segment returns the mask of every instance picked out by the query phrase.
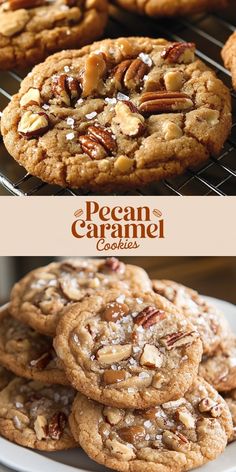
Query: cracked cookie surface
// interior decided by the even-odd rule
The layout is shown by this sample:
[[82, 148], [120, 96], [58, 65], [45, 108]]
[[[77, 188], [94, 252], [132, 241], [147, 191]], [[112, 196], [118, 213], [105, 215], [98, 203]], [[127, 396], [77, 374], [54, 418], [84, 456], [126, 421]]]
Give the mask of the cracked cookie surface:
[[0, 5], [0, 69], [9, 69], [15, 67], [23, 67], [36, 64], [45, 59], [48, 55], [67, 48], [81, 47], [99, 37], [103, 33], [107, 18], [107, 4], [106, 0], [1, 0]]
[[69, 380], [75, 388], [89, 397], [102, 403], [113, 406], [144, 408], [177, 398], [186, 392], [198, 370], [202, 352], [202, 344], [197, 333], [185, 317], [166, 299], [152, 292], [136, 292], [116, 290], [99, 292], [68, 309], [58, 325], [54, 346], [58, 356], [62, 362]]
[[236, 389], [234, 389], [226, 394], [224, 397], [225, 400], [228, 406], [232, 417], [233, 423], [233, 432], [230, 438], [230, 442], [236, 440]]
[[102, 288], [108, 289], [118, 287], [122, 289], [132, 288], [145, 291], [151, 289], [151, 283], [147, 274], [143, 269], [133, 265], [125, 264], [116, 258], [98, 259], [82, 259], [76, 258], [62, 261], [63, 262], [54, 262], [46, 266], [34, 270], [28, 274], [13, 287], [11, 294], [10, 312], [15, 317], [28, 324], [38, 331], [48, 335], [55, 335], [57, 324], [65, 307], [72, 303], [77, 302], [87, 295], [91, 295]]
[[219, 347], [212, 357], [204, 356], [199, 369], [200, 374], [219, 391], [222, 392], [228, 391], [236, 388], [236, 336], [232, 336], [222, 341]]
[[230, 327], [223, 313], [221, 312], [214, 306], [208, 302], [194, 290], [170, 280], [153, 280], [153, 290], [169, 300], [181, 310], [199, 332], [203, 345], [203, 354], [211, 354], [216, 350], [220, 343], [230, 332]]
[[47, 451], [52, 451], [68, 449], [76, 446], [76, 442], [72, 436], [68, 422], [68, 419], [74, 397], [74, 391], [72, 388], [60, 386], [47, 386], [35, 381], [31, 381], [15, 377], [0, 393], [0, 433], [9, 440], [26, 447]]
[[69, 421], [75, 438], [80, 442], [81, 446], [91, 458], [102, 464], [113, 469], [124, 472], [141, 472], [145, 471], [158, 472], [185, 471], [201, 465], [216, 458], [225, 448], [232, 431], [232, 422], [227, 405], [214, 388], [200, 378], [196, 378], [188, 392], [183, 397], [146, 410], [125, 410], [103, 406], [88, 399], [80, 394], [76, 396]]
[[15, 95], [3, 113], [1, 127], [5, 145], [12, 156], [32, 174], [47, 182], [69, 187], [105, 191], [145, 184], [182, 173], [187, 167], [196, 165], [219, 153], [229, 133], [231, 125], [231, 107], [229, 91], [210, 69], [194, 56], [195, 46], [191, 43], [172, 43], [162, 40], [135, 37], [100, 41], [80, 50], [64, 51], [52, 56], [38, 66], [23, 80], [19, 93]]
[[157, 0], [114, 0], [117, 4], [124, 8], [133, 12], [141, 14], [145, 14], [152, 17], [158, 16], [167, 17], [175, 16], [188, 15], [206, 11], [214, 10], [222, 8], [228, 5], [228, 0]]
[[15, 319], [10, 315], [7, 307], [0, 310], [0, 363], [8, 369], [18, 375], [28, 379], [33, 379], [50, 384], [57, 384], [68, 385], [69, 383], [53, 348], [52, 339], [36, 332], [32, 329], [18, 320]]
[[225, 67], [231, 71], [232, 76], [232, 80], [234, 88], [235, 90], [236, 88], [236, 32], [234, 32], [228, 39], [223, 49], [222, 50], [222, 59], [223, 57]]

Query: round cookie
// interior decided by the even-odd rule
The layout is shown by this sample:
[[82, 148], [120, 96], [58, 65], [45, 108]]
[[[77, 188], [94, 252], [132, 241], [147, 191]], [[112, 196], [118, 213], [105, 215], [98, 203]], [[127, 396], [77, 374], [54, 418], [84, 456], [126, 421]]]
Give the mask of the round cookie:
[[54, 346], [56, 351], [64, 366], [68, 378], [76, 389], [93, 399], [107, 405], [128, 408], [146, 408], [178, 397], [184, 394], [191, 384], [197, 372], [202, 352], [202, 345], [198, 334], [186, 319], [172, 304], [162, 297], [152, 292], [147, 293], [116, 290], [99, 292], [68, 309], [58, 325]]
[[5, 388], [12, 378], [13, 377], [11, 373], [12, 372], [7, 371], [4, 367], [0, 365], [0, 391], [4, 388]]
[[236, 32], [234, 32], [228, 39], [223, 49], [222, 50], [222, 56], [224, 63], [225, 67], [231, 71], [232, 76], [232, 80], [234, 89], [236, 89]]
[[199, 332], [203, 345], [203, 353], [208, 355], [214, 353], [222, 340], [230, 334], [230, 327], [223, 313], [220, 312], [216, 307], [209, 303], [200, 296], [197, 291], [191, 289], [175, 282], [170, 280], [153, 280], [153, 290], [169, 300], [187, 316], [193, 325]]
[[11, 301], [10, 310], [13, 316], [21, 320], [43, 334], [54, 335], [56, 331], [56, 327], [62, 312], [65, 307], [72, 303], [80, 300], [87, 295], [95, 293], [98, 289], [105, 288], [119, 287], [122, 289], [130, 287], [139, 290], [151, 290], [151, 283], [145, 271], [138, 267], [131, 265], [126, 265], [115, 258], [109, 258], [107, 259], [70, 259], [59, 262], [54, 262], [44, 267], [39, 268], [29, 273], [14, 286], [11, 295]]
[[75, 51], [65, 51], [52, 56], [38, 66], [22, 81], [19, 93], [15, 95], [2, 114], [1, 129], [5, 145], [15, 160], [29, 172], [47, 182], [73, 188], [83, 188], [95, 191], [111, 191], [139, 186], [181, 173], [190, 166], [195, 166], [208, 159], [210, 155], [218, 155], [230, 131], [231, 125], [231, 102], [229, 90], [204, 63], [195, 58], [195, 45], [191, 43], [170, 43], [164, 39], [136, 38], [107, 39]]
[[199, 370], [200, 375], [203, 377], [219, 391], [222, 392], [228, 391], [236, 388], [236, 336], [232, 336], [222, 341], [218, 349], [212, 357], [204, 357], [200, 365]]
[[187, 471], [216, 458], [225, 448], [232, 431], [232, 421], [227, 405], [214, 388], [200, 378], [196, 378], [191, 388], [183, 397], [146, 410], [124, 410], [103, 406], [88, 399], [80, 394], [76, 396], [69, 421], [74, 437], [79, 441], [81, 446], [92, 459], [110, 468], [124, 472], [142, 472], [147, 470], [153, 472]]
[[138, 2], [135, 0], [115, 0], [116, 3], [125, 9], [131, 11], [135, 13], [144, 14], [153, 17], [166, 17], [186, 15], [190, 15], [202, 12], [219, 9], [227, 6], [229, 0], [157, 0], [139, 0]]
[[0, 363], [15, 374], [28, 379], [34, 379], [49, 384], [55, 384], [68, 385], [69, 383], [53, 348], [52, 339], [36, 332], [26, 325], [15, 319], [9, 313], [7, 306], [0, 309]]
[[69, 448], [76, 447], [76, 443], [71, 433], [68, 420], [74, 396], [74, 392], [72, 388], [55, 385], [46, 386], [36, 381], [31, 381], [15, 377], [8, 385], [5, 389], [0, 392], [0, 434], [13, 442], [26, 447], [47, 451], [65, 450]]
[[82, 47], [99, 37], [103, 32], [107, 19], [107, 0], [22, 0], [1, 0], [0, 5], [0, 47], [1, 51], [0, 60], [0, 69], [6, 69], [29, 66], [40, 62], [45, 59], [48, 55], [66, 48]]
[[233, 390], [227, 393], [228, 394], [224, 397], [226, 402], [228, 406], [232, 417], [233, 423], [233, 433], [231, 437], [230, 438], [230, 442], [236, 440], [236, 389]]

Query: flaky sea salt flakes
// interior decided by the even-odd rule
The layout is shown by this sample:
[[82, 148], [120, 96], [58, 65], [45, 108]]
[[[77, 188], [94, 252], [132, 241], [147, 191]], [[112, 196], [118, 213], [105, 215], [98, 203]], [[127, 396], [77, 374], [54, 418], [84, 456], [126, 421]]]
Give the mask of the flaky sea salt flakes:
[[117, 103], [117, 99], [115, 97], [113, 98], [106, 97], [105, 100], [106, 103], [111, 105], [115, 105]]
[[68, 140], [72, 140], [75, 136], [76, 135], [72, 132], [67, 134], [66, 135], [66, 139]]
[[130, 98], [126, 95], [120, 92], [118, 92], [117, 96], [117, 100], [122, 101], [130, 100], [128, 99]]
[[88, 114], [85, 115], [86, 118], [90, 120], [96, 117], [97, 116], [97, 112], [93, 111], [95, 112], [92, 112]]
[[44, 110], [48, 110], [49, 109], [49, 105], [47, 104], [43, 104], [42, 107]]
[[75, 120], [73, 118], [69, 117], [68, 117], [66, 121], [69, 126], [71, 126], [71, 128], [75, 128], [74, 127]]
[[70, 67], [66, 66], [65, 65], [64, 70], [65, 72], [69, 72], [70, 71]]
[[95, 359], [95, 355], [91, 355], [90, 358], [92, 361]]
[[81, 343], [80, 342], [77, 334], [73, 334], [73, 336], [72, 336], [75, 343], [77, 344]]
[[152, 60], [149, 55], [144, 53], [141, 53], [140, 52], [139, 57], [143, 63], [144, 63], [150, 67], [152, 66]]
[[129, 388], [127, 389], [128, 393], [135, 393], [136, 391], [136, 389], [134, 388]]
[[145, 437], [146, 442], [147, 441], [150, 440], [150, 435], [148, 433]]
[[17, 409], [24, 407], [22, 406], [24, 405], [20, 402], [17, 402], [16, 400], [15, 405]]
[[150, 428], [152, 426], [152, 422], [149, 420], [148, 420], [144, 422], [144, 427], [146, 428]]
[[136, 353], [140, 352], [141, 350], [141, 348], [137, 346], [134, 346], [133, 348], [133, 352]]
[[81, 98], [77, 100], [76, 105], [78, 105], [78, 106], [82, 104], [84, 101], [85, 100]]
[[125, 299], [125, 295], [122, 294], [120, 295], [116, 298], [116, 300], [118, 303], [123, 303]]
[[13, 416], [13, 422], [16, 428], [20, 430], [22, 429], [22, 424], [20, 420], [17, 416]]
[[143, 379], [148, 378], [149, 378], [149, 374], [146, 372], [140, 372], [139, 374], [139, 378]]

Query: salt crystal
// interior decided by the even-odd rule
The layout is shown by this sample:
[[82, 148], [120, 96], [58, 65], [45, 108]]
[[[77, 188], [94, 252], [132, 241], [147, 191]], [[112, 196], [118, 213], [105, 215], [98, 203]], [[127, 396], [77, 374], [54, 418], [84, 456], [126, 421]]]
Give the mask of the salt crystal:
[[145, 437], [146, 442], [147, 441], [150, 440], [150, 435], [148, 433]]
[[143, 63], [144, 63], [150, 67], [152, 66], [152, 60], [149, 55], [144, 53], [141, 53], [140, 52], [139, 57]]
[[127, 389], [128, 393], [135, 393], [136, 389], [135, 391], [135, 388], [129, 388]]
[[65, 65], [64, 70], [65, 72], [69, 72], [70, 71], [70, 67], [66, 66]]
[[85, 100], [81, 98], [77, 100], [76, 105], [81, 105], [84, 101]]
[[43, 104], [42, 107], [44, 110], [48, 110], [49, 109], [49, 105], [47, 104]]
[[79, 344], [80, 343], [79, 338], [77, 334], [73, 334], [73, 339], [75, 342], [75, 343]]
[[152, 426], [152, 422], [149, 420], [145, 421], [144, 424], [145, 428], [150, 428]]
[[125, 299], [125, 295], [122, 294], [120, 295], [116, 298], [116, 300], [118, 303], [123, 303]]
[[76, 135], [72, 132], [67, 134], [66, 135], [66, 139], [68, 140], [72, 140], [75, 136]]
[[133, 352], [136, 353], [140, 352], [141, 350], [141, 348], [137, 346], [134, 346], [133, 348]]
[[117, 103], [117, 99], [115, 97], [113, 98], [106, 97], [105, 100], [106, 103], [111, 105], [115, 105]]
[[86, 118], [90, 120], [96, 117], [97, 116], [97, 112], [93, 111], [95, 112], [92, 112], [88, 114], [85, 115]]
[[149, 378], [149, 374], [146, 372], [143, 372], [139, 373], [139, 378], [143, 379], [148, 378]]
[[69, 117], [68, 117], [66, 121], [68, 125], [72, 127], [73, 129], [74, 125], [75, 120], [73, 118]]
[[129, 100], [129, 97], [126, 95], [120, 92], [118, 92], [117, 96], [117, 100], [124, 101]]
[[20, 408], [24, 407], [22, 406], [24, 405], [20, 402], [16, 402], [15, 405], [17, 409]]

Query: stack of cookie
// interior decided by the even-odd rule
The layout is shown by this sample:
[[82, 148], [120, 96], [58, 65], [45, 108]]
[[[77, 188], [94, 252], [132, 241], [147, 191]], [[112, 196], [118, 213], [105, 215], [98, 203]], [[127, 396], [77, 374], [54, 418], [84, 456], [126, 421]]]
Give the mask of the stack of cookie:
[[235, 390], [227, 395], [227, 403], [216, 390], [225, 392], [236, 387], [234, 359], [235, 340], [223, 315], [207, 303], [194, 291], [170, 281], [151, 281], [143, 269], [110, 258], [105, 260], [76, 259], [53, 263], [30, 273], [13, 287], [10, 304], [2, 309], [0, 328], [0, 363], [11, 372], [0, 370], [0, 431], [2, 435], [21, 445], [43, 450], [58, 450], [80, 445], [90, 458], [113, 469], [123, 471], [142, 471], [148, 468], [155, 472], [185, 471], [216, 458], [233, 438], [233, 426], [229, 406], [235, 415]]

